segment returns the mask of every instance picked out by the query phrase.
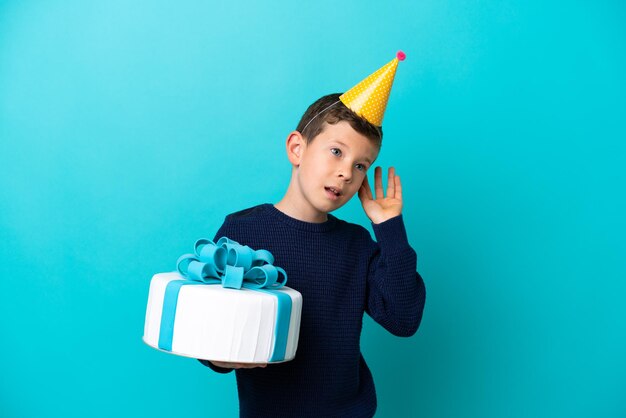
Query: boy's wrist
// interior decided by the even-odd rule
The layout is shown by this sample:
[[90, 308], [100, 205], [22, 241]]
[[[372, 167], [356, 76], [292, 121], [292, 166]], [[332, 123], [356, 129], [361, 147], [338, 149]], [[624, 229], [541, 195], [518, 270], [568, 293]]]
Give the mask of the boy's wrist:
[[381, 216], [370, 219], [372, 223], [377, 225], [402, 215], [403, 214], [399, 213], [397, 214], [393, 214], [381, 215]]
[[404, 223], [402, 214], [390, 218], [380, 223], [372, 223], [372, 227], [376, 237], [377, 241], [381, 247], [381, 249], [393, 251], [402, 249], [408, 246], [410, 247]]

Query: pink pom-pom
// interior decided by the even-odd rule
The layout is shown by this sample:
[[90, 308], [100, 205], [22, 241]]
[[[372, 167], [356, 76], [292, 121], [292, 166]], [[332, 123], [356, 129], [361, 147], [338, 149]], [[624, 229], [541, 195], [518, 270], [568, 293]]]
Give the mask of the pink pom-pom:
[[402, 51], [398, 51], [397, 54], [397, 58], [400, 62], [401, 61], [405, 60], [406, 56], [406, 54]]

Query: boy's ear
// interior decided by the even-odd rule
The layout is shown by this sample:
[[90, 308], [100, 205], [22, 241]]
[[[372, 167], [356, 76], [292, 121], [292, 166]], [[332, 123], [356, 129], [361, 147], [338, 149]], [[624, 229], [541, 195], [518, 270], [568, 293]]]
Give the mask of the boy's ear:
[[286, 149], [288, 158], [292, 165], [299, 166], [304, 151], [306, 147], [306, 143], [301, 133], [297, 131], [292, 131], [287, 138], [286, 145]]

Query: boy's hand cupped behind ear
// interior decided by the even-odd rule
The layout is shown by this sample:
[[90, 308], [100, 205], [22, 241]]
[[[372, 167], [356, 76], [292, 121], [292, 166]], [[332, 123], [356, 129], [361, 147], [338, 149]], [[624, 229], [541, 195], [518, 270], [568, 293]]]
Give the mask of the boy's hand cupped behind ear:
[[388, 177], [387, 196], [385, 197], [383, 192], [382, 175], [382, 168], [379, 166], [375, 168], [375, 198], [372, 193], [367, 176], [366, 175], [358, 192], [358, 194], [364, 210], [371, 221], [376, 224], [383, 222], [401, 214], [402, 210], [402, 189], [400, 179], [395, 173], [394, 167], [388, 168]]

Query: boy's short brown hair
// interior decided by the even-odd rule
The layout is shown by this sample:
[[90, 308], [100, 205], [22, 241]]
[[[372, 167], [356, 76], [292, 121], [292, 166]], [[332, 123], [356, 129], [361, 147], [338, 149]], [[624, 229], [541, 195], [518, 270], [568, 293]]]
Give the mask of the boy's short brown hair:
[[301, 133], [307, 144], [323, 131], [324, 127], [324, 122], [331, 124], [335, 124], [341, 121], [347, 121], [354, 130], [366, 137], [380, 150], [382, 143], [382, 127], [377, 127], [345, 106], [339, 99], [342, 93], [335, 93], [321, 97], [308, 107], [297, 126], [296, 130]]

